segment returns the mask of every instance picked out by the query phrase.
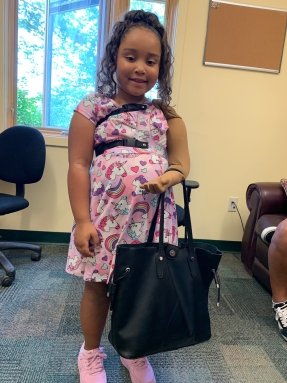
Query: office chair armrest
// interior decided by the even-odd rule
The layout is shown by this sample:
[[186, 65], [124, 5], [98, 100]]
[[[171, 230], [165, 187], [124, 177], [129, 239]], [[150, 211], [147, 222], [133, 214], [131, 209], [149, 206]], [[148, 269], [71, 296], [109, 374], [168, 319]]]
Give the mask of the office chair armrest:
[[198, 188], [199, 187], [199, 183], [197, 181], [191, 180], [186, 180], [185, 182], [187, 193], [188, 198], [188, 202], [190, 202], [191, 190], [194, 189]]
[[[199, 187], [199, 183], [197, 181], [191, 180], [186, 180], [185, 183], [187, 192], [188, 202], [189, 203], [190, 203], [191, 197], [191, 190]], [[184, 226], [185, 224], [184, 210], [183, 207], [177, 204], [176, 203], [176, 207], [178, 222], [178, 226]]]

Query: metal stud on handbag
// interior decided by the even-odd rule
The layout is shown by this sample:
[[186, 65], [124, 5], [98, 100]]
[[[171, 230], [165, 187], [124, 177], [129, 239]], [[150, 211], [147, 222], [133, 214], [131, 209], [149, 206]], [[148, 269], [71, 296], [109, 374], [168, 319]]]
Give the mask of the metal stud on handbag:
[[221, 253], [216, 247], [209, 245], [200, 247], [193, 242], [189, 209], [185, 185], [183, 181], [184, 204], [186, 221], [186, 238], [180, 241], [178, 246], [163, 242], [164, 222], [164, 194], [160, 195], [159, 209], [160, 213], [160, 232], [159, 243], [152, 243], [155, 227], [155, 218], [150, 231], [147, 243], [139, 244], [118, 244], [114, 272], [109, 288], [109, 292], [111, 299], [111, 326], [108, 337], [115, 350], [123, 357], [131, 359], [188, 346], [208, 340], [211, 336], [210, 319], [208, 308], [208, 295], [209, 287], [220, 261]]

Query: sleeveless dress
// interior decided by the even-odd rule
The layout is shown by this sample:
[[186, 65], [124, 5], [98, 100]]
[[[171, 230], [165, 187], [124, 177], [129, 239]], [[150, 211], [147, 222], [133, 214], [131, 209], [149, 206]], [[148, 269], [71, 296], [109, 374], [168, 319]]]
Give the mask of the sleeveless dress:
[[[166, 144], [166, 132], [169, 127], [162, 111], [154, 106], [151, 102], [146, 102], [147, 108], [140, 111], [120, 113], [112, 116], [95, 128], [94, 141], [95, 145], [124, 138], [134, 138], [138, 140], [148, 142], [150, 148], [146, 149], [120, 146], [108, 149], [93, 160], [90, 171], [91, 188], [90, 193], [90, 212], [91, 220], [95, 226], [101, 242], [95, 249], [94, 257], [82, 257], [74, 245], [74, 226], [72, 230], [67, 260], [66, 271], [71, 274], [83, 277], [84, 281], [108, 282], [114, 266], [117, 244], [133, 244], [146, 242], [151, 222], [155, 213], [159, 194], [150, 193], [140, 189], [140, 185], [163, 174], [168, 166]], [[93, 94], [85, 97], [80, 103], [75, 110], [87, 118], [96, 125], [99, 120], [114, 110], [120, 107], [115, 101], [100, 94]], [[176, 211], [172, 187], [166, 191], [165, 198], [164, 241], [173, 244], [177, 245], [178, 241]], [[157, 222], [154, 238], [154, 242], [158, 242], [159, 236], [159, 222]]]

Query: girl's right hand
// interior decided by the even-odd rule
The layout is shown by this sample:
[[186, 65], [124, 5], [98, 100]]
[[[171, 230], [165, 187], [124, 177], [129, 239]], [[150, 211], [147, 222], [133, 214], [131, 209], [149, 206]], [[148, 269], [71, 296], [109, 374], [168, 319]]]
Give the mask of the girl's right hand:
[[147, 192], [154, 193], [152, 194], [162, 193], [166, 191], [168, 187], [175, 185], [181, 182], [184, 178], [183, 174], [180, 172], [171, 170], [171, 171], [166, 172], [160, 176], [151, 180], [150, 181], [146, 183], [141, 185], [140, 188], [143, 189]]
[[76, 224], [75, 230], [74, 233], [74, 242], [77, 249], [81, 254], [82, 256], [86, 257], [90, 257], [94, 256], [94, 247], [100, 244], [99, 236], [92, 222], [86, 222], [84, 223]]

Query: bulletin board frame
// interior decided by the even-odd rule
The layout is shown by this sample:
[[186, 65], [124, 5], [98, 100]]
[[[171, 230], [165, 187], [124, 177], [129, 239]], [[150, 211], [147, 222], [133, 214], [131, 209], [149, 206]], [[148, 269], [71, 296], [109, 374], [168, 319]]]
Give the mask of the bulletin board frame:
[[280, 73], [286, 34], [287, 20], [287, 10], [255, 6], [225, 1], [216, 1], [210, 0], [209, 7], [206, 37], [203, 64], [209, 66], [215, 66], [267, 72], [279, 74]]

